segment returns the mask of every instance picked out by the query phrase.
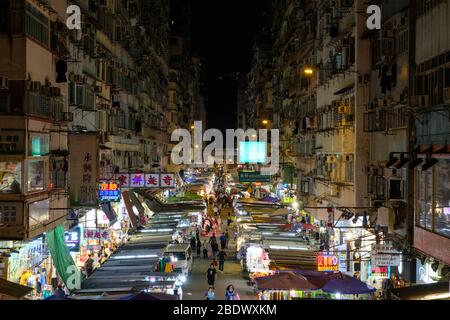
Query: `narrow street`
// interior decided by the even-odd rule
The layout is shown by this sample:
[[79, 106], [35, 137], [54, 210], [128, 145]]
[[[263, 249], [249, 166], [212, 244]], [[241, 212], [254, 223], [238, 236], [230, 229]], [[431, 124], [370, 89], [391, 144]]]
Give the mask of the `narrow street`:
[[[257, 298], [253, 290], [253, 288], [247, 285], [247, 280], [244, 276], [241, 265], [237, 259], [236, 260], [235, 241], [231, 238], [228, 247], [225, 251], [227, 255], [224, 267], [224, 271], [220, 272], [217, 267], [217, 277], [215, 285], [216, 300], [225, 300], [225, 295], [226, 287], [231, 284], [234, 286], [239, 295], [242, 300], [256, 300]], [[205, 293], [208, 289], [206, 273], [212, 261], [210, 247], [208, 259], [203, 259], [202, 255], [198, 258], [194, 255], [193, 269], [191, 275], [188, 279], [183, 289], [183, 300], [200, 300], [205, 299]], [[222, 227], [222, 232], [226, 231], [226, 218], [230, 209], [224, 209], [221, 211]], [[210, 238], [202, 237], [202, 243]], [[219, 237], [220, 233], [215, 235]]]

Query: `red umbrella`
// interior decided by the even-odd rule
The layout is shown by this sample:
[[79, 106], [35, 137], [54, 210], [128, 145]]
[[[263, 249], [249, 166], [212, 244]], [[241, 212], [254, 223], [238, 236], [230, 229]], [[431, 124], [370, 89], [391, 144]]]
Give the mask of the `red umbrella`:
[[311, 290], [315, 290], [319, 288], [318, 286], [312, 283], [305, 277], [301, 275], [290, 272], [281, 272], [276, 274], [264, 277], [260, 277], [255, 279], [256, 284], [259, 290], [302, 290], [306, 291]]

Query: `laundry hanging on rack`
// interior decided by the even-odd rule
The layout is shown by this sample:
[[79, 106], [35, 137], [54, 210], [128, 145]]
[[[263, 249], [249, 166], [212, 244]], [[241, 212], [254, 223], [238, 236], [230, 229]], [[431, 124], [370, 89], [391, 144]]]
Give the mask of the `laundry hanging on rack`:
[[397, 68], [396, 63], [388, 62], [384, 62], [386, 63], [381, 64], [379, 68], [379, 72], [380, 84], [382, 91], [383, 94], [386, 94], [387, 91], [391, 91], [392, 89], [396, 87], [397, 77]]

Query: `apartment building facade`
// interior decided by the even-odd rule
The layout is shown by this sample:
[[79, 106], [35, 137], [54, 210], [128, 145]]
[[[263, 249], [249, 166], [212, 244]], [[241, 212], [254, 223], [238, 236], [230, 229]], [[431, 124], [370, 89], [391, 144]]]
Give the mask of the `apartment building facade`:
[[0, 58], [0, 76], [1, 80], [0, 97], [0, 144], [1, 148], [0, 155], [1, 185], [0, 190], [0, 240], [25, 240], [33, 238], [65, 222], [68, 208], [68, 141], [67, 134], [69, 122], [71, 118], [67, 103], [68, 87], [64, 79], [66, 75], [64, 67], [65, 51], [65, 41], [54, 36], [59, 25], [65, 23], [66, 7], [61, 1], [1, 1], [0, 6], [1, 25], [0, 30], [0, 46], [4, 52]]

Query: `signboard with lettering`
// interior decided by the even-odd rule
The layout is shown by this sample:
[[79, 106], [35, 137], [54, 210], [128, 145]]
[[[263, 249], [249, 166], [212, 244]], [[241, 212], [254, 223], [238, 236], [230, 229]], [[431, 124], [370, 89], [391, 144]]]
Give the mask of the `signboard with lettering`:
[[176, 183], [176, 178], [174, 173], [121, 173], [116, 175], [116, 179], [119, 181], [122, 188], [174, 188]]
[[101, 181], [98, 186], [98, 195], [100, 202], [120, 202], [121, 196], [121, 189], [120, 182], [118, 181]]
[[160, 181], [161, 187], [167, 188], [171, 188], [175, 187], [175, 175], [170, 173], [162, 173], [160, 176]]
[[382, 244], [373, 244], [372, 247], [371, 258], [371, 262], [374, 267], [387, 266], [400, 266], [400, 252], [394, 248], [393, 244], [389, 242]]
[[77, 227], [73, 229], [73, 230], [65, 232], [65, 241], [67, 245], [67, 246], [71, 252], [77, 252], [79, 251], [80, 241], [80, 229], [81, 228]]
[[71, 207], [82, 207], [93, 208], [97, 207], [98, 201], [97, 197], [98, 165], [98, 137], [96, 133], [85, 133], [81, 134], [75, 133], [69, 135], [70, 156], [69, 154], [70, 185], [70, 189], [69, 193], [70, 197], [70, 203]]
[[158, 174], [145, 174], [145, 187], [152, 188], [159, 187], [160, 185], [160, 175]]
[[370, 273], [369, 276], [373, 276], [372, 277], [381, 279], [386, 278], [390, 278], [390, 267], [386, 266], [381, 266], [377, 267], [373, 267], [369, 269]]
[[134, 174], [130, 174], [130, 181], [129, 183], [130, 187], [135, 188], [140, 188], [145, 186], [145, 175], [142, 173], [132, 173]]
[[85, 229], [84, 232], [84, 237], [88, 240], [96, 240], [109, 241], [110, 239], [109, 230], [105, 229]]
[[239, 183], [250, 183], [257, 182], [266, 183], [270, 183], [270, 180], [271, 176], [269, 175], [262, 175], [258, 172], [250, 171], [241, 171], [238, 173], [239, 177]]
[[317, 270], [322, 272], [325, 271], [338, 271], [339, 269], [338, 257], [334, 256], [335, 255], [323, 254], [319, 254], [317, 257]]

